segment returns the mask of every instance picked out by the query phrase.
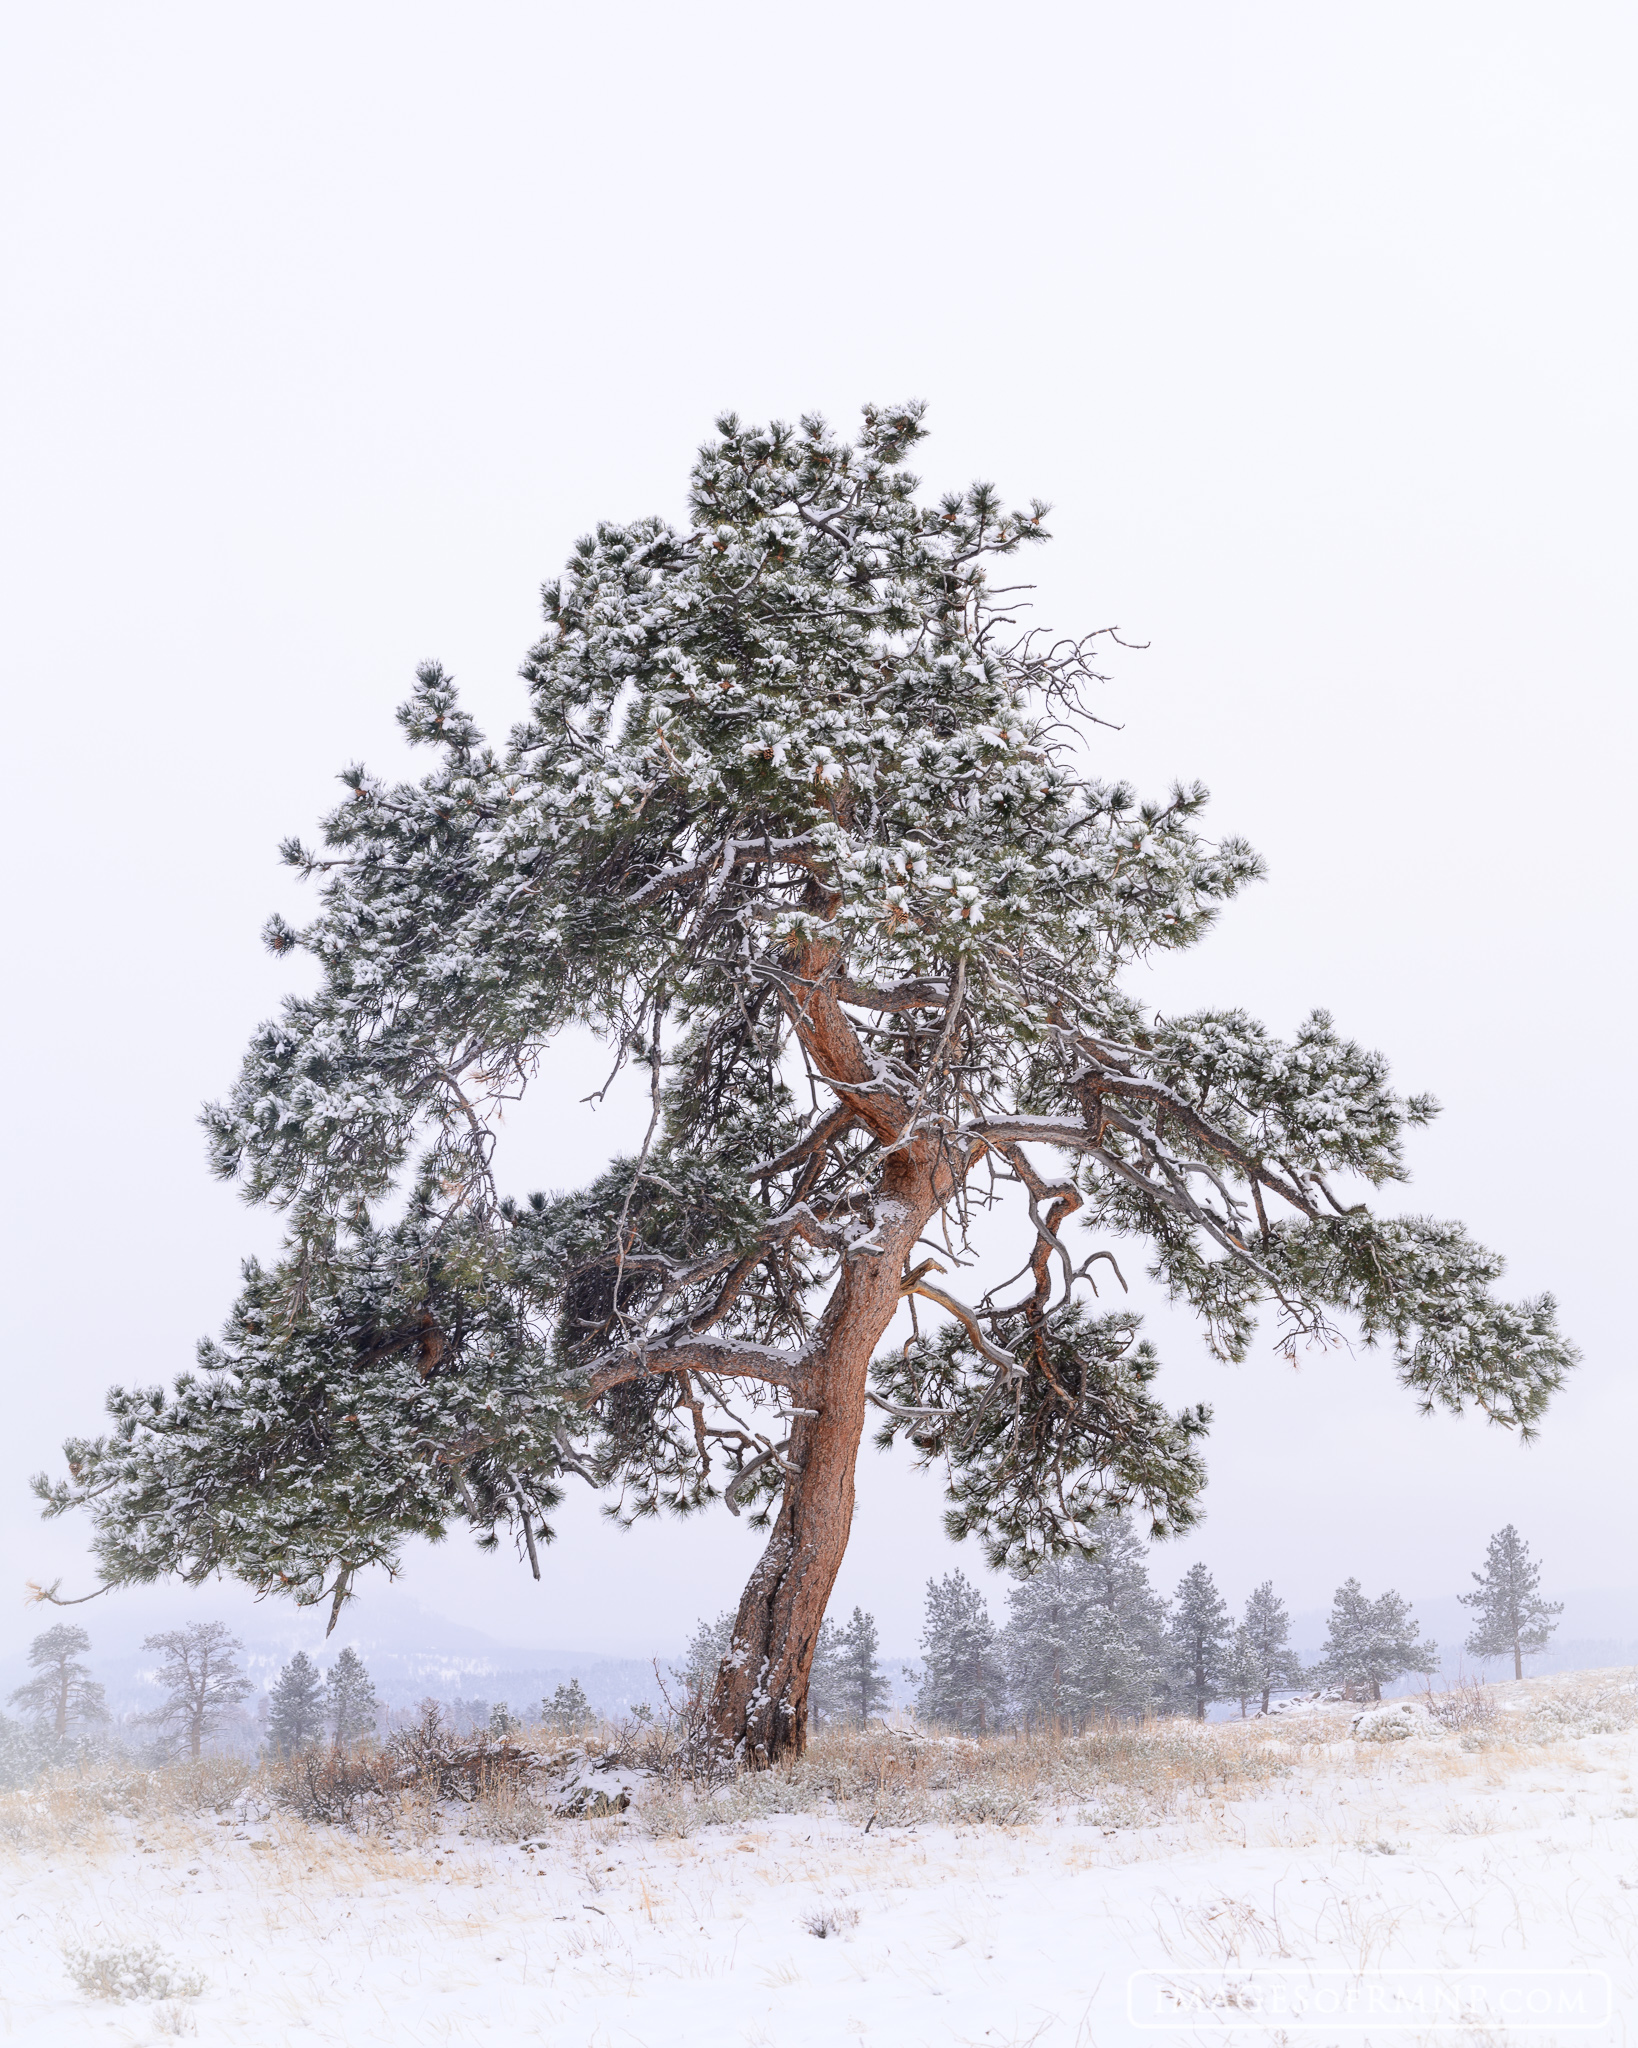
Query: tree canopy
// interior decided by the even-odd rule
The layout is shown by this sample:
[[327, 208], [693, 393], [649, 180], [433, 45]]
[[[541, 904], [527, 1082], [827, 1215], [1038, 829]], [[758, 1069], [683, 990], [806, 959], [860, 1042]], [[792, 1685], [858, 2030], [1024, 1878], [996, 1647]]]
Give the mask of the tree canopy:
[[[457, 1524], [538, 1558], [567, 1480], [589, 1482], [624, 1520], [719, 1501], [768, 1525], [770, 1544], [742, 1601], [715, 1711], [725, 1742], [760, 1760], [803, 1740], [808, 1665], [846, 1537], [865, 1408], [949, 1471], [950, 1527], [1011, 1568], [1096, 1549], [1104, 1519], [1132, 1506], [1160, 1533], [1196, 1516], [1207, 1410], [1166, 1408], [1135, 1313], [1097, 1302], [1128, 1240], [1226, 1358], [1241, 1358], [1265, 1307], [1288, 1344], [1356, 1326], [1420, 1399], [1529, 1431], [1572, 1358], [1547, 1297], [1508, 1306], [1490, 1292], [1502, 1265], [1454, 1223], [1372, 1213], [1361, 1193], [1405, 1178], [1403, 1134], [1435, 1113], [1318, 1009], [1287, 1042], [1236, 1008], [1165, 1017], [1144, 1004], [1129, 970], [1155, 952], [1189, 946], [1261, 868], [1244, 840], [1206, 836], [1198, 783], [1147, 800], [1090, 766], [1100, 635], [1058, 641], [1023, 626], [1013, 560], [1046, 539], [1045, 506], [1010, 512], [988, 484], [926, 502], [903, 461], [922, 433], [919, 407], [869, 408], [852, 444], [815, 418], [762, 429], [726, 415], [692, 470], [688, 523], [599, 524], [545, 592], [546, 631], [523, 665], [528, 707], [503, 746], [485, 742], [440, 665], [424, 665], [399, 722], [433, 765], [409, 782], [351, 767], [316, 848], [291, 840], [284, 858], [320, 888], [311, 922], [270, 921], [268, 944], [312, 958], [318, 983], [256, 1032], [233, 1090], [205, 1116], [214, 1169], [289, 1221], [283, 1257], [250, 1266], [229, 1326], [173, 1388], [113, 1389], [108, 1434], [68, 1444], [69, 1479], [39, 1482], [50, 1513], [87, 1506], [109, 1581], [227, 1573], [338, 1612], [359, 1572]], [[647, 1138], [584, 1189], [527, 1195], [505, 1182], [500, 1120], [571, 1027], [590, 1027], [649, 1098]], [[988, 1209], [1016, 1215], [1024, 1252], [1019, 1291], [960, 1299], [946, 1250]], [[908, 1342], [877, 1350], [906, 1297], [918, 1318]]]
[[60, 1624], [33, 1638], [27, 1660], [36, 1675], [9, 1694], [9, 1702], [43, 1724], [49, 1724], [56, 1739], [62, 1742], [71, 1726], [105, 1722], [109, 1717], [103, 1686], [90, 1677], [90, 1668], [82, 1660], [90, 1648], [90, 1638], [82, 1628]]

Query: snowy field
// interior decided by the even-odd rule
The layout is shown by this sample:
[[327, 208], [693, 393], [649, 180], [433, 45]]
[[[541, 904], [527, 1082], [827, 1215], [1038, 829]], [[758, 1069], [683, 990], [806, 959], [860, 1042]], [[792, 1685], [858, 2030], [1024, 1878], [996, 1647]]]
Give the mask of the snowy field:
[[[882, 1737], [818, 1744], [796, 1778], [740, 1784], [709, 1803], [643, 1786], [624, 1816], [553, 1822], [511, 1841], [501, 1818], [455, 1804], [398, 1813], [387, 1832], [312, 1826], [242, 1798], [221, 1812], [61, 1784], [0, 1800], [4, 1916], [0, 2017], [6, 2048], [196, 2039], [209, 2044], [561, 2044], [561, 2048], [681, 2048], [681, 2044], [1010, 2044], [1094, 2048], [1125, 2042], [1638, 2041], [1638, 1673], [1602, 1672], [1488, 1688], [1491, 1711], [1447, 1727], [1418, 1714], [1406, 1739], [1355, 1739], [1352, 1708], [1321, 1708], [1243, 1727], [1175, 1724], [1078, 1743], [911, 1744]], [[121, 2000], [76, 1987], [73, 1960], [112, 1989], [137, 1989]], [[1453, 1998], [1487, 2025], [1453, 2024]]]

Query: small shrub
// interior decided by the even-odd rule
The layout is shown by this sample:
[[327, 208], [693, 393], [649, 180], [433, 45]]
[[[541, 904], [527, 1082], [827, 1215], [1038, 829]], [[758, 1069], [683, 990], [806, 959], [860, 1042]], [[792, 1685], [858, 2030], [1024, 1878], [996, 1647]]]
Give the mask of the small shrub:
[[25, 1723], [0, 1713], [0, 1791], [20, 1790], [33, 1784], [49, 1771], [85, 1767], [109, 1754], [107, 1741], [85, 1736], [57, 1737], [51, 1727]]
[[[417, 1726], [393, 1735], [384, 1747], [309, 1748], [268, 1764], [268, 1785], [274, 1800], [307, 1821], [348, 1827], [368, 1816], [384, 1817], [407, 1801], [460, 1801], [475, 1808], [478, 1815], [500, 1819], [546, 1762], [537, 1752], [485, 1731], [460, 1737], [445, 1726], [439, 1704], [429, 1701]], [[531, 1808], [519, 1821], [523, 1834], [534, 1833], [546, 1815]]]
[[1025, 1825], [1038, 1819], [1040, 1809], [1038, 1800], [1025, 1790], [1014, 1786], [992, 1783], [959, 1788], [950, 1794], [944, 1806], [944, 1816], [954, 1823], [1005, 1826]]
[[1356, 1740], [1383, 1743], [1405, 1740], [1417, 1735], [1432, 1732], [1425, 1718], [1410, 1702], [1396, 1702], [1368, 1710], [1355, 1717], [1351, 1725], [1351, 1732]]
[[858, 1909], [832, 1906], [819, 1909], [805, 1916], [801, 1923], [806, 1932], [817, 1939], [839, 1939], [859, 1923]]
[[164, 1956], [155, 1943], [141, 1945], [92, 1947], [69, 1943], [62, 1949], [65, 1964], [78, 1989], [85, 1995], [121, 2003], [134, 1998], [178, 1999], [198, 1996], [206, 1988], [203, 1976], [185, 1972]]
[[700, 1804], [686, 1791], [679, 1788], [654, 1791], [636, 1810], [636, 1816], [649, 1834], [656, 1840], [684, 1839], [694, 1834], [703, 1822], [717, 1817], [710, 1808], [701, 1811]]
[[1497, 1720], [1497, 1710], [1490, 1690], [1473, 1680], [1464, 1680], [1444, 1693], [1428, 1692], [1420, 1703], [1432, 1720], [1444, 1730], [1459, 1734], [1474, 1731], [1489, 1731]]
[[307, 1748], [272, 1762], [269, 1767], [270, 1789], [277, 1802], [309, 1822], [348, 1826], [363, 1803], [374, 1803], [395, 1789], [393, 1768], [376, 1752]]
[[548, 1835], [560, 1813], [549, 1802], [514, 1776], [497, 1778], [484, 1785], [470, 1807], [463, 1832], [479, 1835], [491, 1840], [524, 1843]]

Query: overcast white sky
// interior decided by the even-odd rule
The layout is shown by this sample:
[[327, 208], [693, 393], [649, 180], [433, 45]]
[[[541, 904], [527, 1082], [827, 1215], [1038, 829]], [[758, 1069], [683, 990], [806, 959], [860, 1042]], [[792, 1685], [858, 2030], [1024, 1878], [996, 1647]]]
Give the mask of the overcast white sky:
[[[0, 1547], [9, 1573], [91, 1582], [80, 1529], [41, 1528], [23, 1486], [70, 1430], [94, 1429], [108, 1382], [168, 1378], [226, 1311], [242, 1256], [277, 1233], [205, 1174], [195, 1109], [230, 1083], [245, 1036], [290, 983], [256, 938], [269, 909], [302, 910], [274, 844], [311, 826], [349, 758], [395, 766], [392, 714], [420, 657], [442, 657], [495, 729], [517, 714], [540, 584], [594, 519], [679, 510], [689, 457], [723, 406], [758, 418], [918, 395], [930, 402], [929, 486], [982, 477], [1056, 505], [1038, 616], [1069, 631], [1114, 622], [1152, 650], [1123, 659], [1107, 691], [1100, 764], [1152, 788], [1195, 774], [1269, 859], [1272, 879], [1153, 987], [1165, 1003], [1243, 1002], [1284, 1030], [1318, 1002], [1448, 1107], [1413, 1147], [1415, 1205], [1459, 1217], [1508, 1254], [1514, 1291], [1556, 1290], [1586, 1363], [1529, 1450], [1472, 1421], [1423, 1420], [1370, 1354], [1217, 1367], [1186, 1326], [1161, 1319], [1170, 1394], [1216, 1404], [1206, 1525], [1158, 1560], [1164, 1584], [1202, 1556], [1235, 1600], [1270, 1575], [1296, 1607], [1321, 1605], [1346, 1574], [1422, 1596], [1456, 1591], [1501, 1522], [1516, 1520], [1561, 1586], [1633, 1586], [1630, 1262], [1632, 1111], [1633, 16], [1615, 5], [1221, 5], [443, 6], [12, 6], [0, 32], [6, 952], [5, 1421], [0, 1451]], [[756, 1546], [727, 1516], [621, 1537], [576, 1502], [540, 1585], [458, 1540], [412, 1557], [399, 1597], [538, 1647], [662, 1648], [735, 1598]], [[841, 1601], [875, 1608], [890, 1646], [913, 1644], [926, 1574], [980, 1561], [942, 1538], [937, 1484], [867, 1455]], [[574, 1106], [588, 1086], [574, 1053], [540, 1083], [536, 1177], [567, 1185], [592, 1171], [619, 1128]], [[0, 1653], [40, 1624], [4, 1593]]]

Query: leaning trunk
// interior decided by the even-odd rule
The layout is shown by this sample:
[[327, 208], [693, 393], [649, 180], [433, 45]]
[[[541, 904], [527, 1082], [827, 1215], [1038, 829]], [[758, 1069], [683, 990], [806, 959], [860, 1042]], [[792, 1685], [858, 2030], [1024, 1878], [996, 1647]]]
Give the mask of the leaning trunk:
[[807, 1733], [809, 1684], [818, 1635], [845, 1550], [853, 1511], [855, 1462], [864, 1422], [865, 1384], [862, 1370], [850, 1386], [841, 1374], [828, 1375], [817, 1417], [798, 1418], [788, 1454], [792, 1468], [771, 1536], [741, 1599], [728, 1655], [720, 1668], [710, 1710], [712, 1732], [722, 1750], [741, 1761], [764, 1767], [804, 1748]]
[[811, 1370], [791, 1403], [818, 1411], [794, 1420], [787, 1459], [788, 1474], [779, 1512], [765, 1550], [742, 1596], [728, 1653], [719, 1669], [708, 1717], [713, 1741], [724, 1756], [762, 1769], [803, 1751], [807, 1734], [809, 1684], [818, 1635], [846, 1548], [854, 1509], [856, 1460], [864, 1426], [870, 1360], [898, 1305], [906, 1256], [934, 1207], [930, 1172], [915, 1156], [900, 1154], [884, 1176], [873, 1233], [882, 1249], [848, 1254], [820, 1324]]

